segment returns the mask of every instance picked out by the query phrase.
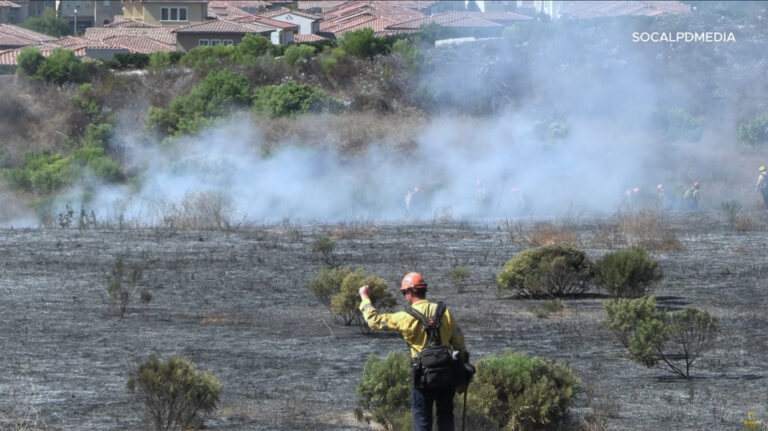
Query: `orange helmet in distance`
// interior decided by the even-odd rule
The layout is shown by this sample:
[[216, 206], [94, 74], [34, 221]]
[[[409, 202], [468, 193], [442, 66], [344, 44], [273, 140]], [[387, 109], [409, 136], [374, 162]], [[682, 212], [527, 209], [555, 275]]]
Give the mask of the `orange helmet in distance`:
[[401, 283], [401, 288], [398, 290], [403, 293], [409, 289], [424, 289], [428, 286], [421, 274], [415, 272], [411, 272], [405, 275]]

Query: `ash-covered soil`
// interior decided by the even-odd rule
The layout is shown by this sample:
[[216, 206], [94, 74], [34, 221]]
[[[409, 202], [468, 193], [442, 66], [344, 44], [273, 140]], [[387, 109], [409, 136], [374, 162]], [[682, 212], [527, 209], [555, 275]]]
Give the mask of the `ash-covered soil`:
[[[568, 362], [582, 382], [583, 391], [578, 395], [571, 414], [574, 424], [593, 412], [607, 418], [609, 430], [663, 430], [740, 429], [749, 410], [768, 418], [766, 279], [768, 272], [766, 215], [754, 212], [752, 231], [735, 233], [719, 214], [675, 216], [672, 228], [685, 249], [677, 252], [653, 252], [666, 276], [654, 293], [662, 305], [674, 308], [690, 306], [708, 310], [720, 319], [721, 333], [714, 346], [693, 367], [694, 380], [677, 379], [663, 369], [647, 369], [630, 361], [613, 334], [599, 329], [604, 297], [597, 295], [566, 299], [566, 311], [546, 319], [536, 318], [528, 309], [537, 303], [498, 293], [494, 278], [505, 262], [527, 246], [512, 242], [502, 223], [440, 223], [388, 225], [359, 224], [299, 226], [288, 224], [230, 232], [185, 232], [166, 229], [122, 230], [1, 230], [0, 235], [0, 415], [1, 424], [30, 414], [52, 430], [142, 430], [142, 413], [125, 388], [128, 372], [153, 351], [161, 356], [182, 355], [218, 375], [224, 387], [219, 410], [204, 421], [206, 430], [368, 430], [354, 419], [355, 389], [367, 356], [405, 348], [405, 343], [396, 335], [362, 336], [357, 328], [340, 326], [305, 287], [324, 264], [321, 254], [311, 252], [314, 241], [321, 236], [336, 238], [336, 257], [345, 265], [375, 273], [389, 282], [393, 293], [403, 274], [414, 269], [423, 273], [430, 284], [430, 299], [446, 301], [462, 325], [474, 360], [508, 349]], [[118, 254], [145, 265], [143, 285], [154, 297], [146, 308], [137, 296], [123, 319], [107, 299], [107, 278]], [[572, 221], [578, 244], [595, 259], [607, 251], [594, 240], [598, 220]], [[464, 288], [451, 283], [448, 271], [457, 266], [469, 266], [472, 276]]]

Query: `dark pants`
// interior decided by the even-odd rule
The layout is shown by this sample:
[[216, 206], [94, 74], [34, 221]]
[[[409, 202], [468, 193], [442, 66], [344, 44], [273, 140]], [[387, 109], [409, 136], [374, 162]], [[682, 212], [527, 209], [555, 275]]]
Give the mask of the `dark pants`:
[[454, 431], [453, 401], [455, 390], [454, 388], [450, 388], [438, 390], [432, 390], [412, 388], [411, 395], [413, 419], [413, 431], [432, 431], [433, 413], [433, 405], [437, 404], [437, 427], [438, 431]]

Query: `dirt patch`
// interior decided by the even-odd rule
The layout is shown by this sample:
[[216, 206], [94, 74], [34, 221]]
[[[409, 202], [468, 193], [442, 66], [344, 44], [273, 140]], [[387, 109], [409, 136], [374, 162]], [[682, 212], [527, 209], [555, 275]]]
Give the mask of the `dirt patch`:
[[[209, 430], [368, 430], [354, 420], [355, 388], [367, 356], [405, 348], [405, 343], [394, 333], [363, 337], [356, 328], [339, 326], [305, 287], [324, 264], [312, 248], [317, 238], [333, 233], [337, 245], [335, 252], [343, 264], [373, 272], [388, 281], [393, 292], [404, 272], [419, 269], [430, 283], [430, 298], [447, 301], [462, 324], [474, 359], [508, 349], [568, 362], [584, 384], [572, 411], [573, 423], [596, 413], [607, 419], [610, 429], [739, 429], [749, 410], [768, 417], [766, 355], [768, 344], [765, 288], [768, 265], [763, 251], [768, 238], [764, 214], [751, 214], [753, 230], [739, 234], [724, 222], [704, 217], [689, 225], [684, 217], [671, 222], [684, 250], [653, 252], [665, 273], [663, 284], [654, 292], [662, 305], [677, 310], [689, 305], [706, 309], [720, 318], [722, 330], [713, 350], [696, 363], [691, 381], [675, 379], [664, 370], [646, 369], [629, 361], [616, 338], [598, 328], [603, 315], [601, 294], [565, 299], [565, 311], [539, 320], [528, 311], [533, 302], [497, 292], [494, 277], [506, 261], [527, 246], [513, 243], [501, 223], [366, 226], [363, 234], [352, 234], [349, 226], [298, 226], [251, 229], [235, 232], [184, 232], [155, 229], [115, 230], [0, 230], [0, 352], [0, 417], [12, 419], [31, 409], [52, 429], [125, 430], [142, 428], [142, 415], [125, 390], [126, 374], [153, 351], [162, 356], [183, 355], [219, 375], [224, 387], [219, 411], [205, 422]], [[143, 286], [153, 297], [146, 308], [137, 297], [123, 319], [108, 304], [105, 281], [118, 254], [145, 262]], [[602, 221], [590, 220], [573, 226], [574, 238], [594, 238]], [[466, 286], [451, 285], [450, 271], [457, 266], [466, 266], [472, 271]], [[600, 257], [608, 248], [586, 248], [591, 258]]]

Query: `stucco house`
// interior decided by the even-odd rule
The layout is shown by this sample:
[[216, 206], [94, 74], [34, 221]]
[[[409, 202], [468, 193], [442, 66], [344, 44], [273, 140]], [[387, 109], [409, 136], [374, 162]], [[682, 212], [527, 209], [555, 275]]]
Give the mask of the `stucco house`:
[[208, 0], [123, 0], [123, 18], [127, 20], [133, 20], [154, 25], [167, 25], [171, 26], [190, 25], [206, 23], [208, 14], [207, 12]]
[[186, 52], [198, 46], [211, 46], [219, 44], [228, 45], [235, 45], [239, 44], [243, 37], [248, 34], [252, 34], [265, 36], [271, 40], [271, 34], [276, 30], [254, 23], [243, 23], [219, 20], [213, 20], [205, 23], [181, 27], [171, 31], [176, 35], [178, 49]]

